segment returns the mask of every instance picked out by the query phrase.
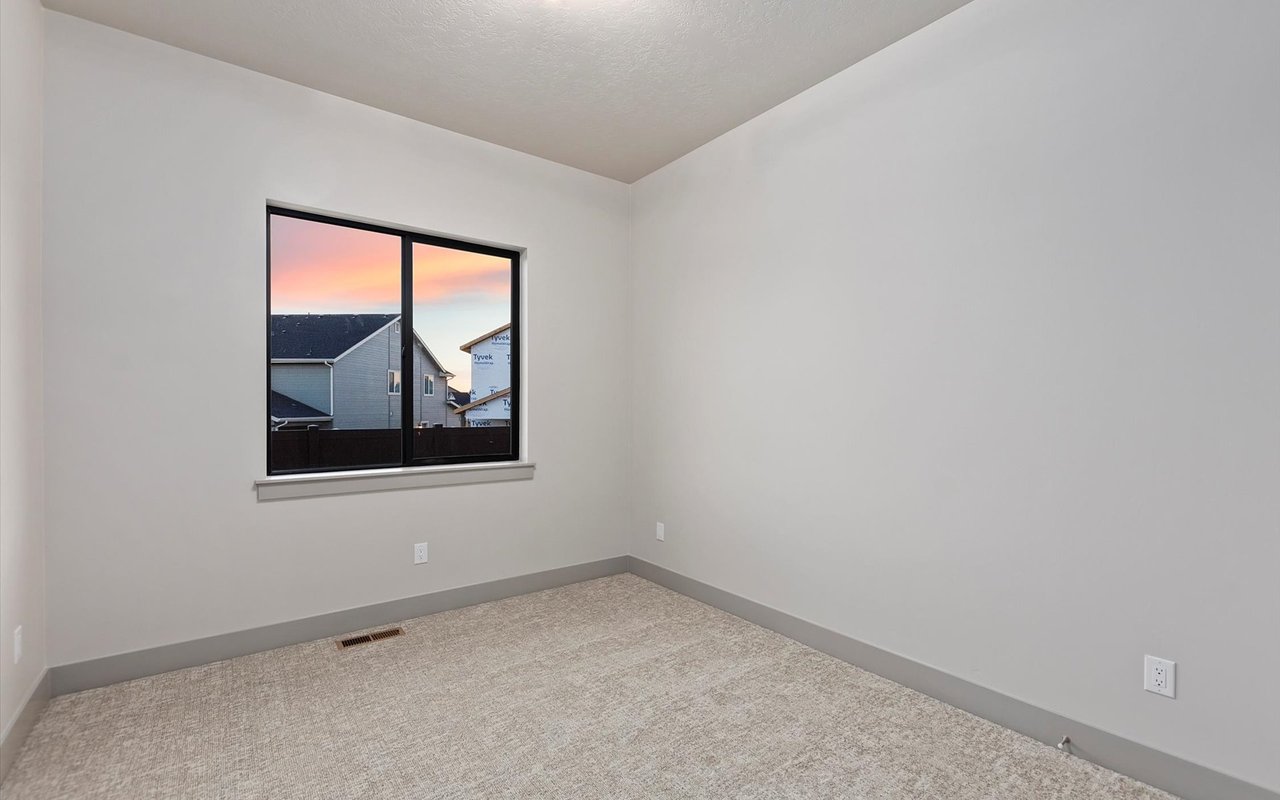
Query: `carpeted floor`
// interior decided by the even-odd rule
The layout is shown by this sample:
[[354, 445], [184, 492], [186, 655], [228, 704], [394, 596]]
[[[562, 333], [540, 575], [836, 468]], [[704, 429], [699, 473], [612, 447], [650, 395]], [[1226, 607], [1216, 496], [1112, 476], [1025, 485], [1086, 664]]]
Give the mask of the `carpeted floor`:
[[620, 575], [404, 622], [407, 635], [338, 652], [331, 640], [303, 644], [54, 699], [35, 728], [3, 788], [4, 800], [84, 798], [756, 798], [1088, 798], [1166, 800], [1171, 796], [1023, 737], [631, 575]]

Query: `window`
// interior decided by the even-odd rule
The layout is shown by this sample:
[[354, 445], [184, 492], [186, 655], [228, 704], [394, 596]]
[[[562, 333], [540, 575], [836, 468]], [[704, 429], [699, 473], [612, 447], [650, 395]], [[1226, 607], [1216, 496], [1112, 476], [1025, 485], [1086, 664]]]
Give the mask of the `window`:
[[[268, 474], [518, 460], [519, 434], [519, 254], [515, 251], [269, 206], [266, 214], [268, 291], [267, 440]], [[422, 379], [422, 393], [402, 390]], [[449, 390], [436, 392], [436, 378], [444, 379]]]

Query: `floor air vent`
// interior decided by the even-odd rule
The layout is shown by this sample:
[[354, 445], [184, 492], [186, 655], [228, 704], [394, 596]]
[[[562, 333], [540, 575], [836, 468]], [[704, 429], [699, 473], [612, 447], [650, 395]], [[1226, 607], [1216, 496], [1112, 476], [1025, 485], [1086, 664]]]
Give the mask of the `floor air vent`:
[[397, 627], [371, 633], [338, 640], [337, 645], [338, 649], [345, 649], [357, 645], [379, 641], [385, 639], [402, 635], [404, 632], [402, 628]]

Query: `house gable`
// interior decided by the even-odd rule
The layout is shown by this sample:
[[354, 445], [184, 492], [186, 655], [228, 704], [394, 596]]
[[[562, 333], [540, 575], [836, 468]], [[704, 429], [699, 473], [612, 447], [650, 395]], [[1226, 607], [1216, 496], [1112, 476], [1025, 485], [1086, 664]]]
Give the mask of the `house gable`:
[[[401, 369], [400, 349], [403, 333], [400, 314], [364, 314], [360, 315], [281, 315], [272, 317], [272, 388], [285, 396], [332, 415], [334, 427], [349, 429], [380, 429], [399, 427], [404, 391], [413, 392], [414, 424], [441, 425], [448, 423], [448, 380], [454, 377], [414, 331], [413, 382], [401, 377], [401, 394], [389, 393], [389, 373]], [[427, 395], [425, 376], [432, 377], [433, 394]]]

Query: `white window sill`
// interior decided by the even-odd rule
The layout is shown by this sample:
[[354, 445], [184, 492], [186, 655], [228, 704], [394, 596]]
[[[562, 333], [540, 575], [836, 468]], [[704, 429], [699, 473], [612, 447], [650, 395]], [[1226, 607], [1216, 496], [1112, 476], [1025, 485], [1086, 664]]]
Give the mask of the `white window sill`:
[[534, 462], [514, 461], [475, 464], [410, 467], [272, 476], [256, 480], [255, 484], [259, 501], [428, 487], [525, 480], [532, 479], [535, 467]]

